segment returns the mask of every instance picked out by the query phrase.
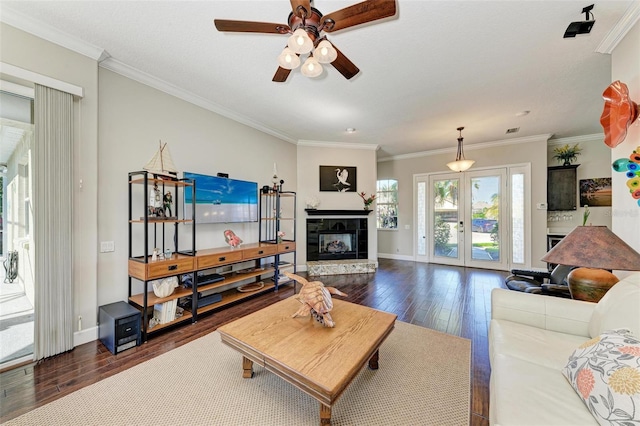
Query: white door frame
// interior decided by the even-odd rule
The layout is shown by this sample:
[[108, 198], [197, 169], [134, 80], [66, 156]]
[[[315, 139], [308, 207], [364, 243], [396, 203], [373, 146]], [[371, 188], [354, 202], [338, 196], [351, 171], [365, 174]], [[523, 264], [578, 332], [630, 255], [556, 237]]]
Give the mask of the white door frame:
[[[484, 268], [509, 270], [514, 267], [523, 268], [530, 268], [531, 262], [531, 163], [526, 163], [480, 168], [476, 168], [466, 173], [473, 174], [483, 171], [494, 172], [498, 169], [506, 170], [506, 174], [501, 185], [503, 189], [501, 200], [502, 211], [500, 220], [501, 260], [499, 264], [492, 262], [481, 262], [480, 264], [466, 265], [475, 267]], [[459, 262], [457, 258], [451, 258], [456, 261], [445, 263], [446, 259], [439, 257], [434, 262], [432, 238], [426, 238], [431, 233], [429, 226], [432, 219], [432, 214], [429, 205], [433, 197], [430, 182], [432, 176], [440, 178], [453, 175], [452, 173], [438, 172], [414, 174], [413, 184], [414, 204], [413, 221], [415, 230], [413, 233], [414, 261], [428, 263], [441, 263], [465, 266]], [[524, 240], [521, 261], [514, 263], [512, 255], [514, 244], [512, 236], [512, 223], [514, 215], [511, 204], [511, 191], [514, 174], [522, 174], [524, 178], [523, 210], [522, 219], [524, 223], [522, 234]], [[418, 191], [420, 181], [424, 182], [426, 191], [425, 209], [424, 213], [419, 212]], [[424, 254], [419, 253], [419, 239], [426, 240]], [[471, 238], [470, 234], [466, 241], [459, 242], [459, 247], [470, 246]], [[426, 235], [419, 235], [421, 227], [426, 229]], [[469, 178], [460, 176], [463, 185]], [[424, 223], [420, 225], [419, 218], [423, 215]], [[456, 173], [454, 175], [465, 175], [465, 173]], [[466, 207], [462, 210], [472, 210]], [[471, 223], [471, 217], [467, 222]]]

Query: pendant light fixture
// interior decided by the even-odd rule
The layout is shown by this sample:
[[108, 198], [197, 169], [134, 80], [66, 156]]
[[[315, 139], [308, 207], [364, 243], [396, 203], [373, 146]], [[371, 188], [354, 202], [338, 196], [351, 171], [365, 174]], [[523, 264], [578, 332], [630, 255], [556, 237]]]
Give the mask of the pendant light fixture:
[[447, 163], [447, 166], [453, 171], [460, 172], [468, 170], [475, 162], [474, 160], [467, 160], [464, 155], [463, 148], [463, 139], [461, 135], [461, 131], [465, 128], [463, 127], [458, 127], [457, 129], [459, 132], [457, 151], [456, 160], [452, 162]]

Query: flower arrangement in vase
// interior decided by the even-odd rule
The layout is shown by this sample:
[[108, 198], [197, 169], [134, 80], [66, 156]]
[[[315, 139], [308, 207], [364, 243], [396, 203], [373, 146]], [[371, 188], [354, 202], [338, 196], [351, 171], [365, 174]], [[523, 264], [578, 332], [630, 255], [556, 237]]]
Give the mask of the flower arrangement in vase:
[[278, 231], [277, 234], [277, 241], [278, 243], [282, 243], [283, 239], [285, 235], [285, 232], [283, 231]]
[[375, 200], [376, 196], [375, 194], [371, 194], [371, 195], [367, 197], [365, 192], [362, 192], [358, 194], [362, 199], [364, 203], [364, 210], [370, 210], [370, 207], [374, 200]]
[[569, 166], [573, 162], [577, 160], [577, 156], [581, 154], [582, 148], [577, 144], [570, 146], [568, 143], [563, 146], [554, 148], [554, 154], [553, 158], [563, 162], [562, 166]]

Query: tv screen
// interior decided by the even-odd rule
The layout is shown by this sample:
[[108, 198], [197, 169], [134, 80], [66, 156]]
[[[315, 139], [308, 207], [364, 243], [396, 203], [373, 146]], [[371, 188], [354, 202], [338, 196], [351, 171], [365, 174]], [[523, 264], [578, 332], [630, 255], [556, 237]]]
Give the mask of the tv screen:
[[[252, 182], [199, 174], [188, 172], [184, 172], [182, 177], [194, 180], [196, 184], [195, 197], [195, 217], [196, 223], [225, 223], [258, 222], [258, 183]], [[190, 218], [192, 214], [192, 200], [194, 195], [192, 187], [185, 187], [184, 194], [184, 204], [185, 218]]]

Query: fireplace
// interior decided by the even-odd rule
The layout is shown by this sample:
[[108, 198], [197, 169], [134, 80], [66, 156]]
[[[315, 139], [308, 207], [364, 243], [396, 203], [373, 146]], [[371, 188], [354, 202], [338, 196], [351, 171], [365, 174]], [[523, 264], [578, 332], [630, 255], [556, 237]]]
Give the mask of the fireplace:
[[307, 261], [317, 261], [351, 259], [368, 259], [368, 238], [367, 219], [341, 218], [333, 218], [331, 219], [307, 219]]

